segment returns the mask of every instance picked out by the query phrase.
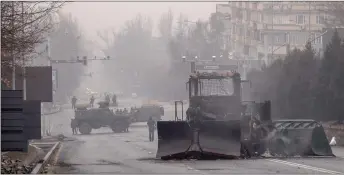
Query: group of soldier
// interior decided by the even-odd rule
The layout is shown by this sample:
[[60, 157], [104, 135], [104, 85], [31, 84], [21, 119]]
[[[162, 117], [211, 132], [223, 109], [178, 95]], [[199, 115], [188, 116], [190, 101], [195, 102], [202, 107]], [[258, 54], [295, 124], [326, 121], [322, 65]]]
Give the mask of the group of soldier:
[[[156, 127], [156, 123], [151, 116], [147, 122], [147, 123], [149, 134], [149, 141], [152, 142], [154, 141], [154, 132]], [[115, 112], [115, 114], [131, 114], [138, 110], [137, 109], [136, 107], [131, 107], [130, 111], [128, 111], [125, 107], [122, 111], [122, 109], [117, 109]], [[71, 126], [73, 134], [78, 134], [77, 125], [77, 123], [75, 119], [71, 119]], [[74, 109], [77, 102], [77, 99], [74, 95], [71, 100], [73, 110]], [[93, 107], [95, 99], [93, 95], [90, 98], [90, 107]], [[117, 104], [117, 99], [116, 95], [113, 95], [112, 99], [112, 103]], [[105, 101], [109, 103], [110, 103], [110, 98], [109, 94], [106, 94], [105, 97]]]
[[[77, 100], [76, 96], [73, 96], [71, 100], [72, 108], [73, 109], [75, 109], [77, 102], [78, 98]], [[94, 107], [95, 98], [93, 95], [90, 97], [90, 101], [89, 103], [90, 107]], [[112, 96], [112, 100], [113, 104], [117, 104], [117, 96], [115, 94]], [[105, 96], [105, 101], [109, 103], [110, 105], [111, 99], [110, 101], [110, 96], [111, 95], [107, 94]]]
[[124, 107], [123, 111], [122, 109], [117, 109], [115, 112], [115, 114], [121, 114], [119, 115], [126, 114], [132, 114], [136, 112], [137, 110], [137, 108], [135, 107], [131, 107], [129, 112], [126, 107], [125, 109]]

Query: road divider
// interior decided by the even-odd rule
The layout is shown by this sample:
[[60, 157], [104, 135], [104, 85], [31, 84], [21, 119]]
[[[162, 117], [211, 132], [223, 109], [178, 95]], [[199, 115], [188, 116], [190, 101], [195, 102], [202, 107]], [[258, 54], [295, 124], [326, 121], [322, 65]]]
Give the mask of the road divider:
[[[60, 142], [56, 142], [54, 145], [45, 156], [43, 159], [38, 162], [30, 174], [41, 174], [43, 172], [44, 168], [48, 163], [50, 161], [54, 154], [58, 149], [61, 143]], [[40, 143], [43, 144], [45, 143]]]

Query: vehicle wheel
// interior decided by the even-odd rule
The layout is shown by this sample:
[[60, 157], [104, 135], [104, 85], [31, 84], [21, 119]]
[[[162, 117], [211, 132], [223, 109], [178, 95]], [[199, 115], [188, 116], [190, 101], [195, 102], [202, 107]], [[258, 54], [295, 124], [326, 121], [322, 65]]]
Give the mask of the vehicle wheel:
[[126, 130], [125, 124], [121, 122], [114, 122], [111, 126], [112, 131], [116, 133], [118, 133], [122, 132]]
[[101, 128], [101, 124], [99, 123], [92, 123], [92, 128], [97, 129]]
[[81, 134], [90, 134], [92, 130], [92, 127], [87, 123], [82, 123], [79, 128], [79, 130]]

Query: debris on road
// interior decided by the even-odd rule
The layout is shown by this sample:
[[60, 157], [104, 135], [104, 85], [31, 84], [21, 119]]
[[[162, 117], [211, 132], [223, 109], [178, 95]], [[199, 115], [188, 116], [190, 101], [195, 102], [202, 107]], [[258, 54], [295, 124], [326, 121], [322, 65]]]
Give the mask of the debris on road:
[[25, 174], [30, 173], [33, 168], [40, 157], [44, 155], [44, 151], [36, 146], [30, 144], [28, 148], [28, 152], [27, 153], [23, 152], [6, 152], [2, 153], [1, 160], [1, 173], [4, 174]]
[[30, 173], [35, 165], [35, 163], [32, 163], [28, 165], [25, 165], [22, 160], [16, 159], [12, 159], [9, 157], [5, 155], [2, 155], [1, 160], [1, 174], [30, 174]]
[[333, 136], [330, 142], [330, 146], [334, 146], [338, 143], [336, 143], [336, 138], [334, 137]]

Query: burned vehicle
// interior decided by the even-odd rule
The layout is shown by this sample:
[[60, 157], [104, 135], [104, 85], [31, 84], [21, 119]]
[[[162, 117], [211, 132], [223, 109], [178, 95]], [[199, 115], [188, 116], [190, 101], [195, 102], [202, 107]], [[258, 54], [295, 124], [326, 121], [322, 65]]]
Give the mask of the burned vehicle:
[[133, 118], [132, 122], [147, 122], [150, 117], [154, 118], [152, 119], [156, 121], [162, 120], [161, 119], [161, 117], [164, 116], [164, 108], [161, 106], [153, 104], [147, 104], [143, 105], [139, 108], [134, 109], [134, 110], [132, 113]]
[[204, 72], [196, 72], [190, 76], [187, 83], [189, 94], [189, 107], [186, 112], [186, 117], [181, 119], [176, 116], [175, 121], [157, 121], [158, 141], [158, 148], [156, 157], [164, 160], [171, 159], [187, 159], [191, 158], [195, 159], [214, 158], [234, 158], [260, 156], [264, 153], [268, 152], [274, 156], [292, 156], [296, 155], [307, 156], [334, 156], [330, 147], [323, 128], [320, 123], [313, 120], [277, 120], [273, 121], [270, 114], [271, 106], [270, 101], [259, 103], [252, 102], [248, 104], [243, 104], [241, 96], [242, 81], [239, 73], [235, 72], [229, 72], [222, 74], [215, 72], [210, 73]]
[[119, 115], [114, 113], [109, 107], [109, 103], [107, 102], [98, 102], [99, 108], [94, 108], [90, 109], [86, 108], [89, 106], [80, 106], [76, 108], [75, 113], [75, 119], [77, 123], [77, 126], [81, 134], [90, 134], [93, 128], [94, 129], [98, 129], [102, 127], [109, 127], [113, 130], [112, 131], [117, 133], [120, 132], [127, 132], [130, 124], [130, 116], [123, 114]]

